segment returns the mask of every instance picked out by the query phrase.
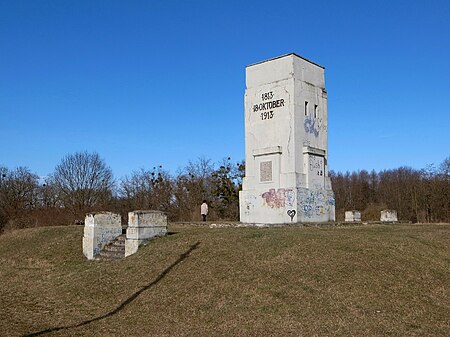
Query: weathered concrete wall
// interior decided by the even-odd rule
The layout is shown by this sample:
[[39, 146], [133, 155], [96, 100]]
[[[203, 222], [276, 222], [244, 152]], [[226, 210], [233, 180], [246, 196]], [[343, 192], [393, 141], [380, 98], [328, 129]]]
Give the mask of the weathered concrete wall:
[[396, 222], [398, 221], [397, 216], [397, 211], [395, 210], [384, 210], [382, 211], [381, 212], [380, 221], [383, 222]]
[[326, 222], [335, 220], [335, 201], [328, 172], [327, 95], [324, 84], [324, 68], [293, 54], [283, 56], [246, 67], [245, 118], [246, 171], [243, 183], [243, 189], [240, 193], [240, 221], [246, 223]]
[[87, 258], [91, 260], [99, 253], [106, 244], [113, 240], [122, 233], [121, 219], [120, 215], [109, 212], [100, 212], [98, 213], [90, 213], [86, 215], [85, 220], [83, 243], [83, 253]]
[[167, 217], [164, 212], [156, 211], [134, 211], [128, 213], [128, 225], [125, 246], [125, 256], [131, 255], [137, 252], [138, 248], [143, 242], [152, 238], [163, 236], [167, 234]]
[[345, 214], [345, 222], [361, 222], [361, 213], [358, 211], [346, 211]]

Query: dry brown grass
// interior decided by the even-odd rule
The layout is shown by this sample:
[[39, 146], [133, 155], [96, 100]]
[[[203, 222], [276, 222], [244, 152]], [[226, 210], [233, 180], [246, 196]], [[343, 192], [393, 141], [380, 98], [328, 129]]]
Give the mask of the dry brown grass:
[[136, 254], [121, 261], [105, 262], [89, 262], [84, 259], [81, 249], [82, 227], [56, 227], [19, 230], [0, 236], [0, 335], [9, 336], [39, 335], [44, 336], [450, 336], [450, 224], [435, 225], [381, 225], [317, 228], [286, 227], [269, 229], [237, 228], [214, 229], [173, 225], [171, 230], [178, 233], [150, 242]]

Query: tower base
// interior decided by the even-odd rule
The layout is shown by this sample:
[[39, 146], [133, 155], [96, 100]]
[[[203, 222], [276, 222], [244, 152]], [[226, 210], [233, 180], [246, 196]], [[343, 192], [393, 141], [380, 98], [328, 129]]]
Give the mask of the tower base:
[[290, 188], [269, 189], [268, 191], [246, 190], [240, 191], [239, 195], [240, 203], [240, 222], [247, 223], [280, 224], [289, 223], [328, 222], [335, 221], [335, 200], [333, 190], [317, 189], [314, 190], [305, 188], [296, 187]]

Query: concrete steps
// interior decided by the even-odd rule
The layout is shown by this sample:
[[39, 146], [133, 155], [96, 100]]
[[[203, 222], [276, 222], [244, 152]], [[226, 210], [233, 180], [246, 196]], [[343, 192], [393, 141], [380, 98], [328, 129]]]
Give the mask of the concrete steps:
[[125, 257], [125, 246], [126, 236], [127, 235], [123, 234], [117, 237], [117, 238], [106, 245], [104, 247], [102, 250], [96, 257], [97, 260], [112, 260], [121, 259]]

